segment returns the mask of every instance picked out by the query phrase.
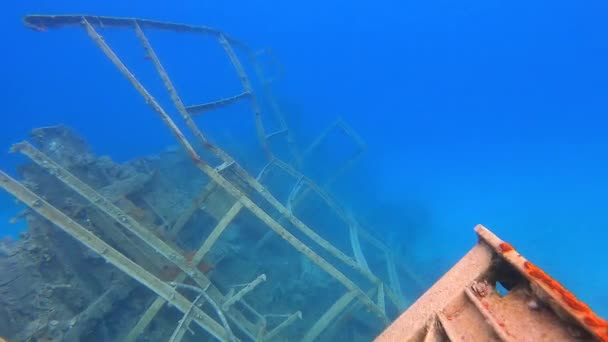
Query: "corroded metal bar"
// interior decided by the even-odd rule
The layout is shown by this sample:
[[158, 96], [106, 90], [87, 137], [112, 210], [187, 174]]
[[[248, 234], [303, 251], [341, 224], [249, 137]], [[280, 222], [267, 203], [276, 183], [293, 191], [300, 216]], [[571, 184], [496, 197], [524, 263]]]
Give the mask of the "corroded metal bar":
[[[140, 41], [149, 58], [152, 62], [162, 80], [164, 85], [169, 93], [172, 101], [174, 105], [186, 123], [193, 133], [210, 151], [218, 156], [225, 162], [229, 162], [233, 160], [229, 155], [219, 148], [211, 143], [202, 133], [187, 111], [170, 78], [138, 23], [135, 23], [135, 28], [136, 34]], [[110, 48], [92, 26], [85, 21], [85, 25], [89, 34], [99, 46], [136, 88], [144, 98], [151, 98], [154, 102], [148, 102], [159, 115], [166, 114], [164, 110], [153, 98]], [[189, 142], [185, 147], [190, 155], [196, 152]], [[179, 131], [172, 131], [176, 133], [183, 134]], [[171, 125], [176, 125], [171, 120]], [[166, 120], [165, 124], [170, 124]]]
[[231, 104], [247, 98], [252, 94], [246, 91], [245, 91], [237, 95], [217, 100], [202, 104], [189, 106], [185, 107], [188, 113], [192, 115], [200, 114], [204, 112], [213, 110], [227, 106]]
[[[279, 202], [258, 182], [244, 170], [230, 157], [223, 151], [217, 147], [213, 147], [211, 152], [215, 152], [226, 163], [234, 163], [238, 174], [242, 176], [247, 182], [293, 224], [306, 235], [333, 255], [355, 269], [363, 273], [373, 282], [377, 283], [379, 279], [359, 266], [356, 262], [347, 256], [324, 239], [288, 211], [286, 207]], [[137, 34], [150, 58], [153, 62], [165, 85], [176, 107], [182, 116], [186, 121], [188, 126], [199, 139], [208, 147], [210, 146], [206, 139], [192, 120], [185, 108], [170, 79], [140, 27], [136, 23], [135, 27]], [[229, 57], [239, 76], [246, 92], [253, 93], [249, 80], [239, 60], [229, 42], [220, 35], [219, 40], [225, 51]], [[256, 119], [256, 123], [258, 127], [258, 134], [264, 136], [264, 131], [261, 119], [261, 113], [255, 99], [252, 94], [251, 100]], [[275, 160], [270, 153], [269, 160]], [[177, 131], [183, 138], [183, 134], [178, 130]], [[193, 149], [193, 153], [201, 160]], [[125, 71], [131, 73], [122, 65]], [[186, 149], [191, 145], [187, 143]], [[118, 60], [121, 65], [123, 63]], [[181, 139], [179, 135], [177, 139]]]
[[134, 28], [134, 23], [137, 22], [142, 29], [152, 29], [179, 32], [185, 32], [208, 35], [217, 37], [223, 34], [231, 44], [247, 51], [252, 51], [246, 44], [231, 37], [219, 30], [204, 26], [198, 26], [136, 18], [127, 18], [104, 16], [82, 15], [29, 15], [24, 18], [24, 24], [34, 30], [43, 31], [47, 29], [54, 28], [81, 26], [83, 19], [95, 26], [103, 28], [125, 28], [130, 29]]
[[[187, 312], [191, 306], [191, 302], [170, 286], [162, 281], [122, 254], [53, 206], [2, 171], [0, 169], [0, 186], [45, 218], [52, 222], [67, 233], [101, 256], [108, 262], [150, 289], [170, 303], [183, 313]], [[221, 340], [226, 339], [227, 335], [223, 327], [201, 310], [195, 307], [195, 322], [215, 337]]]
[[[158, 297], [142, 316], [138, 322], [129, 333], [124, 342], [134, 342], [143, 332], [166, 302], [162, 297]], [[242, 314], [237, 310], [230, 310], [225, 313], [231, 321], [248, 336], [253, 340], [255, 340], [256, 332], [256, 326], [252, 323]], [[208, 293], [215, 302], [220, 303], [225, 301], [225, 296], [211, 283], [208, 289]], [[203, 251], [203, 247], [202, 245], [192, 258], [192, 264], [195, 265], [199, 264], [202, 260], [205, 254]], [[180, 283], [186, 279], [186, 273], [180, 273], [174, 281]], [[257, 317], [261, 315], [244, 302], [240, 303], [244, 305]]]
[[27, 142], [24, 142], [13, 145], [12, 151], [17, 151], [27, 156], [38, 165], [90, 202], [100, 210], [109, 216], [126, 229], [136, 235], [158, 253], [174, 264], [191, 277], [201, 286], [208, 286], [209, 280], [198, 270], [190, 265], [181, 252], [177, 251], [160, 239], [149, 229], [145, 227], [140, 223], [99, 193], [66, 170], [43, 153]]
[[[199, 286], [208, 287], [210, 283], [208, 278], [192, 265], [197, 265], [201, 261], [204, 254], [197, 253], [193, 258], [193, 263], [188, 263], [180, 253], [176, 252], [150, 231], [124, 213], [89, 187], [35, 148], [30, 143], [23, 143], [14, 145], [14, 150], [18, 151], [26, 155], [39, 165], [44, 168], [68, 186], [86, 198], [99, 208], [135, 234], [152, 247], [159, 253], [177, 265], [181, 270], [186, 272], [181, 274], [182, 282], [188, 274], [193, 277]], [[158, 302], [154, 302], [127, 337], [127, 340], [132, 341], [143, 332], [145, 328], [164, 304], [164, 300], [159, 297]]]
[[[286, 207], [282, 205], [264, 189], [262, 185], [254, 179], [237, 165], [236, 165], [239, 172], [249, 184], [253, 186], [267, 200], [293, 223], [299, 229], [316, 242], [335, 256], [352, 267], [358, 265], [354, 261], [345, 255], [327, 241], [322, 238], [288, 211]], [[210, 146], [207, 141], [191, 118], [184, 106], [168, 75], [161, 64], [152, 47], [140, 27], [136, 23], [135, 27], [137, 34], [150, 58], [153, 62], [165, 85], [168, 90], [175, 105], [180, 113], [196, 136], [207, 146]], [[245, 91], [251, 94], [252, 107], [255, 113], [258, 134], [264, 137], [265, 135], [263, 126], [261, 120], [261, 112], [255, 98], [248, 78], [244, 70], [229, 41], [225, 39], [220, 35], [219, 40], [225, 51], [229, 57], [239, 76]], [[220, 149], [215, 146], [211, 151], [218, 153], [218, 156], [227, 163], [235, 163], [233, 159]], [[264, 138], [263, 145], [269, 154], [269, 159], [274, 160], [267, 146]], [[374, 283], [379, 280], [375, 277], [370, 278]]]
[[268, 144], [264, 127], [262, 121], [260, 108], [249, 79], [229, 40], [221, 34], [219, 37], [219, 42], [228, 56], [232, 64], [235, 69], [243, 87], [244, 91], [249, 93], [251, 106], [255, 116], [256, 128], [259, 140], [266, 155], [269, 160], [273, 158], [273, 155]]

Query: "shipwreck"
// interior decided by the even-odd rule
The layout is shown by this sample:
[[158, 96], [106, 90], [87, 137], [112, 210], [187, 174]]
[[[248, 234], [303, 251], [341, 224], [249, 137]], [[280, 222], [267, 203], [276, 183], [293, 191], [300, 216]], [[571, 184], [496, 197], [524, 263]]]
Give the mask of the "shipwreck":
[[[82, 15], [32, 16], [24, 18], [25, 25], [37, 31], [71, 27], [83, 30], [151, 109], [150, 120], [161, 120], [175, 138], [178, 146], [123, 163], [95, 154], [78, 133], [63, 125], [33, 129], [30, 140], [17, 143], [10, 149], [29, 158], [17, 171], [18, 177], [0, 170], [0, 186], [27, 207], [14, 220], [26, 220], [28, 228], [17, 242], [4, 241], [0, 248], [0, 335], [8, 341], [356, 341], [437, 341], [608, 340], [608, 323], [542, 271], [482, 226], [476, 228], [481, 240], [458, 264], [417, 300], [427, 283], [411, 269], [401, 253], [374, 233], [373, 224], [366, 223], [330, 194], [330, 185], [351, 168], [367, 147], [362, 138], [340, 117], [307, 146], [299, 146], [258, 60], [263, 54], [227, 34], [213, 28], [140, 19]], [[241, 91], [210, 102], [186, 105], [146, 33], [155, 30], [212, 38], [220, 46], [239, 80]], [[253, 118], [257, 147], [262, 151], [257, 162], [244, 161], [240, 152], [215, 144], [197, 123], [198, 117], [240, 103], [246, 103]], [[147, 60], [158, 74], [174, 108], [168, 110], [156, 99], [100, 34], [98, 29], [131, 31], [137, 37]], [[335, 132], [347, 138], [355, 151], [321, 180], [306, 175], [315, 165], [314, 154]], [[501, 295], [497, 289], [500, 283], [509, 292]]]

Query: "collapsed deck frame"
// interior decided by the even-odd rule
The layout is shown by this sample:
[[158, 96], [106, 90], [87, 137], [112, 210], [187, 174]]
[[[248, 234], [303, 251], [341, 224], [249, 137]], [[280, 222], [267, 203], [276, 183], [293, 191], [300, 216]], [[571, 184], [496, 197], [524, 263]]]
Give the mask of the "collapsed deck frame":
[[[258, 77], [263, 77], [262, 71], [255, 59], [256, 55], [247, 45], [217, 30], [206, 27], [169, 23], [133, 18], [121, 18], [75, 15], [62, 16], [29, 16], [24, 19], [26, 25], [36, 30], [74, 26], [84, 28], [88, 35], [161, 118], [188, 154], [197, 168], [210, 178], [210, 182], [200, 195], [171, 228], [171, 234], [177, 234], [214, 189], [221, 188], [233, 198], [233, 205], [222, 217], [188, 264], [181, 256], [181, 251], [174, 251], [161, 240], [150, 234], [147, 229], [117, 207], [32, 146], [26, 143], [16, 145], [14, 150], [26, 155], [107, 214], [126, 229], [138, 236], [154, 250], [178, 267], [182, 272], [174, 282], [179, 283], [191, 277], [201, 289], [205, 289], [213, 301], [218, 302], [230, 320], [249, 338], [259, 341], [277, 336], [287, 326], [303, 315], [297, 309], [282, 322], [270, 330], [264, 316], [249, 306], [242, 298], [266, 277], [261, 275], [236, 294], [222, 294], [205, 275], [197, 271], [195, 265], [208, 253], [221, 234], [243, 209], [247, 209], [263, 222], [268, 228], [343, 285], [348, 291], [309, 329], [305, 340], [314, 340], [355, 300], [387, 323], [385, 295], [398, 310], [403, 310], [405, 303], [399, 283], [393, 256], [386, 244], [371, 235], [322, 188], [296, 169], [318, 146], [332, 129], [339, 128], [353, 140], [359, 149], [325, 184], [332, 182], [354, 162], [365, 149], [365, 143], [343, 120], [335, 121], [300, 157], [285, 119], [272, 96], [270, 101], [281, 128], [276, 132], [267, 134], [264, 128], [261, 109], [248, 76], [235, 52], [236, 47], [252, 59]], [[184, 105], [168, 74], [161, 63], [144, 31], [149, 29], [165, 30], [210, 35], [216, 38], [224, 50], [239, 77], [243, 90], [240, 94], [193, 107]], [[130, 263], [110, 246], [87, 235], [86, 230], [58, 213], [56, 209], [3, 173], [0, 185], [40, 214], [47, 218], [159, 295], [158, 299], [151, 305], [128, 335], [127, 340], [135, 340], [168, 301], [185, 314], [174, 334], [177, 341], [192, 320], [220, 340], [231, 340], [231, 334], [215, 319], [202, 315], [195, 302], [179, 296], [177, 290], [149, 274], [142, 273], [137, 264]], [[255, 118], [257, 136], [269, 162], [258, 177], [253, 177], [226, 152], [209, 141], [193, 120], [193, 115], [244, 100], [249, 101]], [[176, 109], [197, 141], [222, 162], [214, 168], [204, 160], [171, 117], [132, 73], [94, 27], [130, 29], [134, 31], [161, 78]], [[316, 193], [347, 225], [354, 258], [335, 247], [294, 215], [293, 210], [310, 192]], [[367, 279], [373, 286], [367, 293], [356, 283], [288, 231], [281, 222], [288, 222], [339, 262]], [[264, 171], [272, 167], [279, 167], [297, 180], [286, 204], [280, 203], [263, 184]], [[384, 284], [369, 268], [359, 241], [360, 236], [385, 255], [390, 284]], [[267, 213], [237, 185], [223, 175], [223, 171], [228, 169], [237, 174], [268, 203], [281, 214], [281, 220], [276, 220]], [[278, 159], [269, 148], [269, 139], [285, 135], [292, 157], [291, 164]], [[253, 323], [230, 305], [237, 301], [259, 319]], [[268, 86], [265, 94], [272, 94]]]

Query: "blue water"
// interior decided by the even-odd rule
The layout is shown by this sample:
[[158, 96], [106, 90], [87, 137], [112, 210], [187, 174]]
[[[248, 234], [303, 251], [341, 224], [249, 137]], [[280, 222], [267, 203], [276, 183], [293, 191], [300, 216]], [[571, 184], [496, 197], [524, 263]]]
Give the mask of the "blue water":
[[[338, 115], [344, 117], [370, 145], [366, 156], [350, 175], [361, 187], [348, 196], [358, 209], [371, 202], [375, 208], [395, 208], [412, 211], [408, 222], [425, 222], [419, 225], [409, 225], [398, 215], [382, 229], [392, 231], [410, 247], [417, 268], [433, 280], [476, 242], [472, 226], [483, 223], [565, 284], [601, 314], [608, 317], [608, 255], [603, 251], [608, 241], [608, 134], [608, 40], [607, 4], [602, 1], [396, 1], [327, 1], [283, 2], [273, 1], [207, 2], [184, 0], [175, 5], [159, 1], [125, 1], [81, 2], [64, 0], [48, 2], [22, 1], [5, 4], [0, 14], [2, 56], [0, 147], [26, 138], [29, 128], [65, 122], [86, 137], [97, 152], [121, 160], [157, 151], [173, 141], [158, 119], [144, 109], [140, 99], [80, 29], [35, 33], [20, 24], [23, 14], [81, 13], [144, 17], [218, 27], [258, 47], [272, 47], [285, 72], [278, 93], [285, 107], [303, 115], [295, 121], [302, 131], [318, 132]], [[201, 77], [189, 75], [185, 67], [175, 63], [171, 71], [182, 74], [182, 88], [188, 88], [188, 82], [201, 82], [200, 94], [213, 94], [214, 90], [228, 86], [223, 68], [211, 69]], [[18, 211], [7, 196], [2, 194], [1, 223]], [[192, 49], [188, 58], [194, 62], [213, 62], [203, 49]], [[13, 170], [20, 159], [6, 154], [0, 158], [1, 168]], [[128, 50], [128, 41], [116, 38], [116, 44]], [[10, 227], [2, 233], [16, 234], [17, 227]], [[192, 102], [202, 101], [193, 94], [186, 94]], [[345, 198], [343, 188], [336, 191]]]

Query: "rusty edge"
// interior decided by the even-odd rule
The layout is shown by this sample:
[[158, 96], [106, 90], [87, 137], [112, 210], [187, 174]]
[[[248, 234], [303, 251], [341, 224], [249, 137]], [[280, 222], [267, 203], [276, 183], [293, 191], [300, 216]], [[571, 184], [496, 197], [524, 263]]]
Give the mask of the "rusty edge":
[[569, 316], [577, 322], [594, 337], [604, 342], [608, 342], [608, 321], [595, 314], [588, 305], [578, 299], [562, 285], [551, 277], [537, 266], [531, 263], [514, 249], [512, 245], [502, 240], [482, 225], [476, 225], [475, 230], [481, 241], [493, 248], [495, 252], [527, 278], [530, 283], [534, 284], [540, 289]]

